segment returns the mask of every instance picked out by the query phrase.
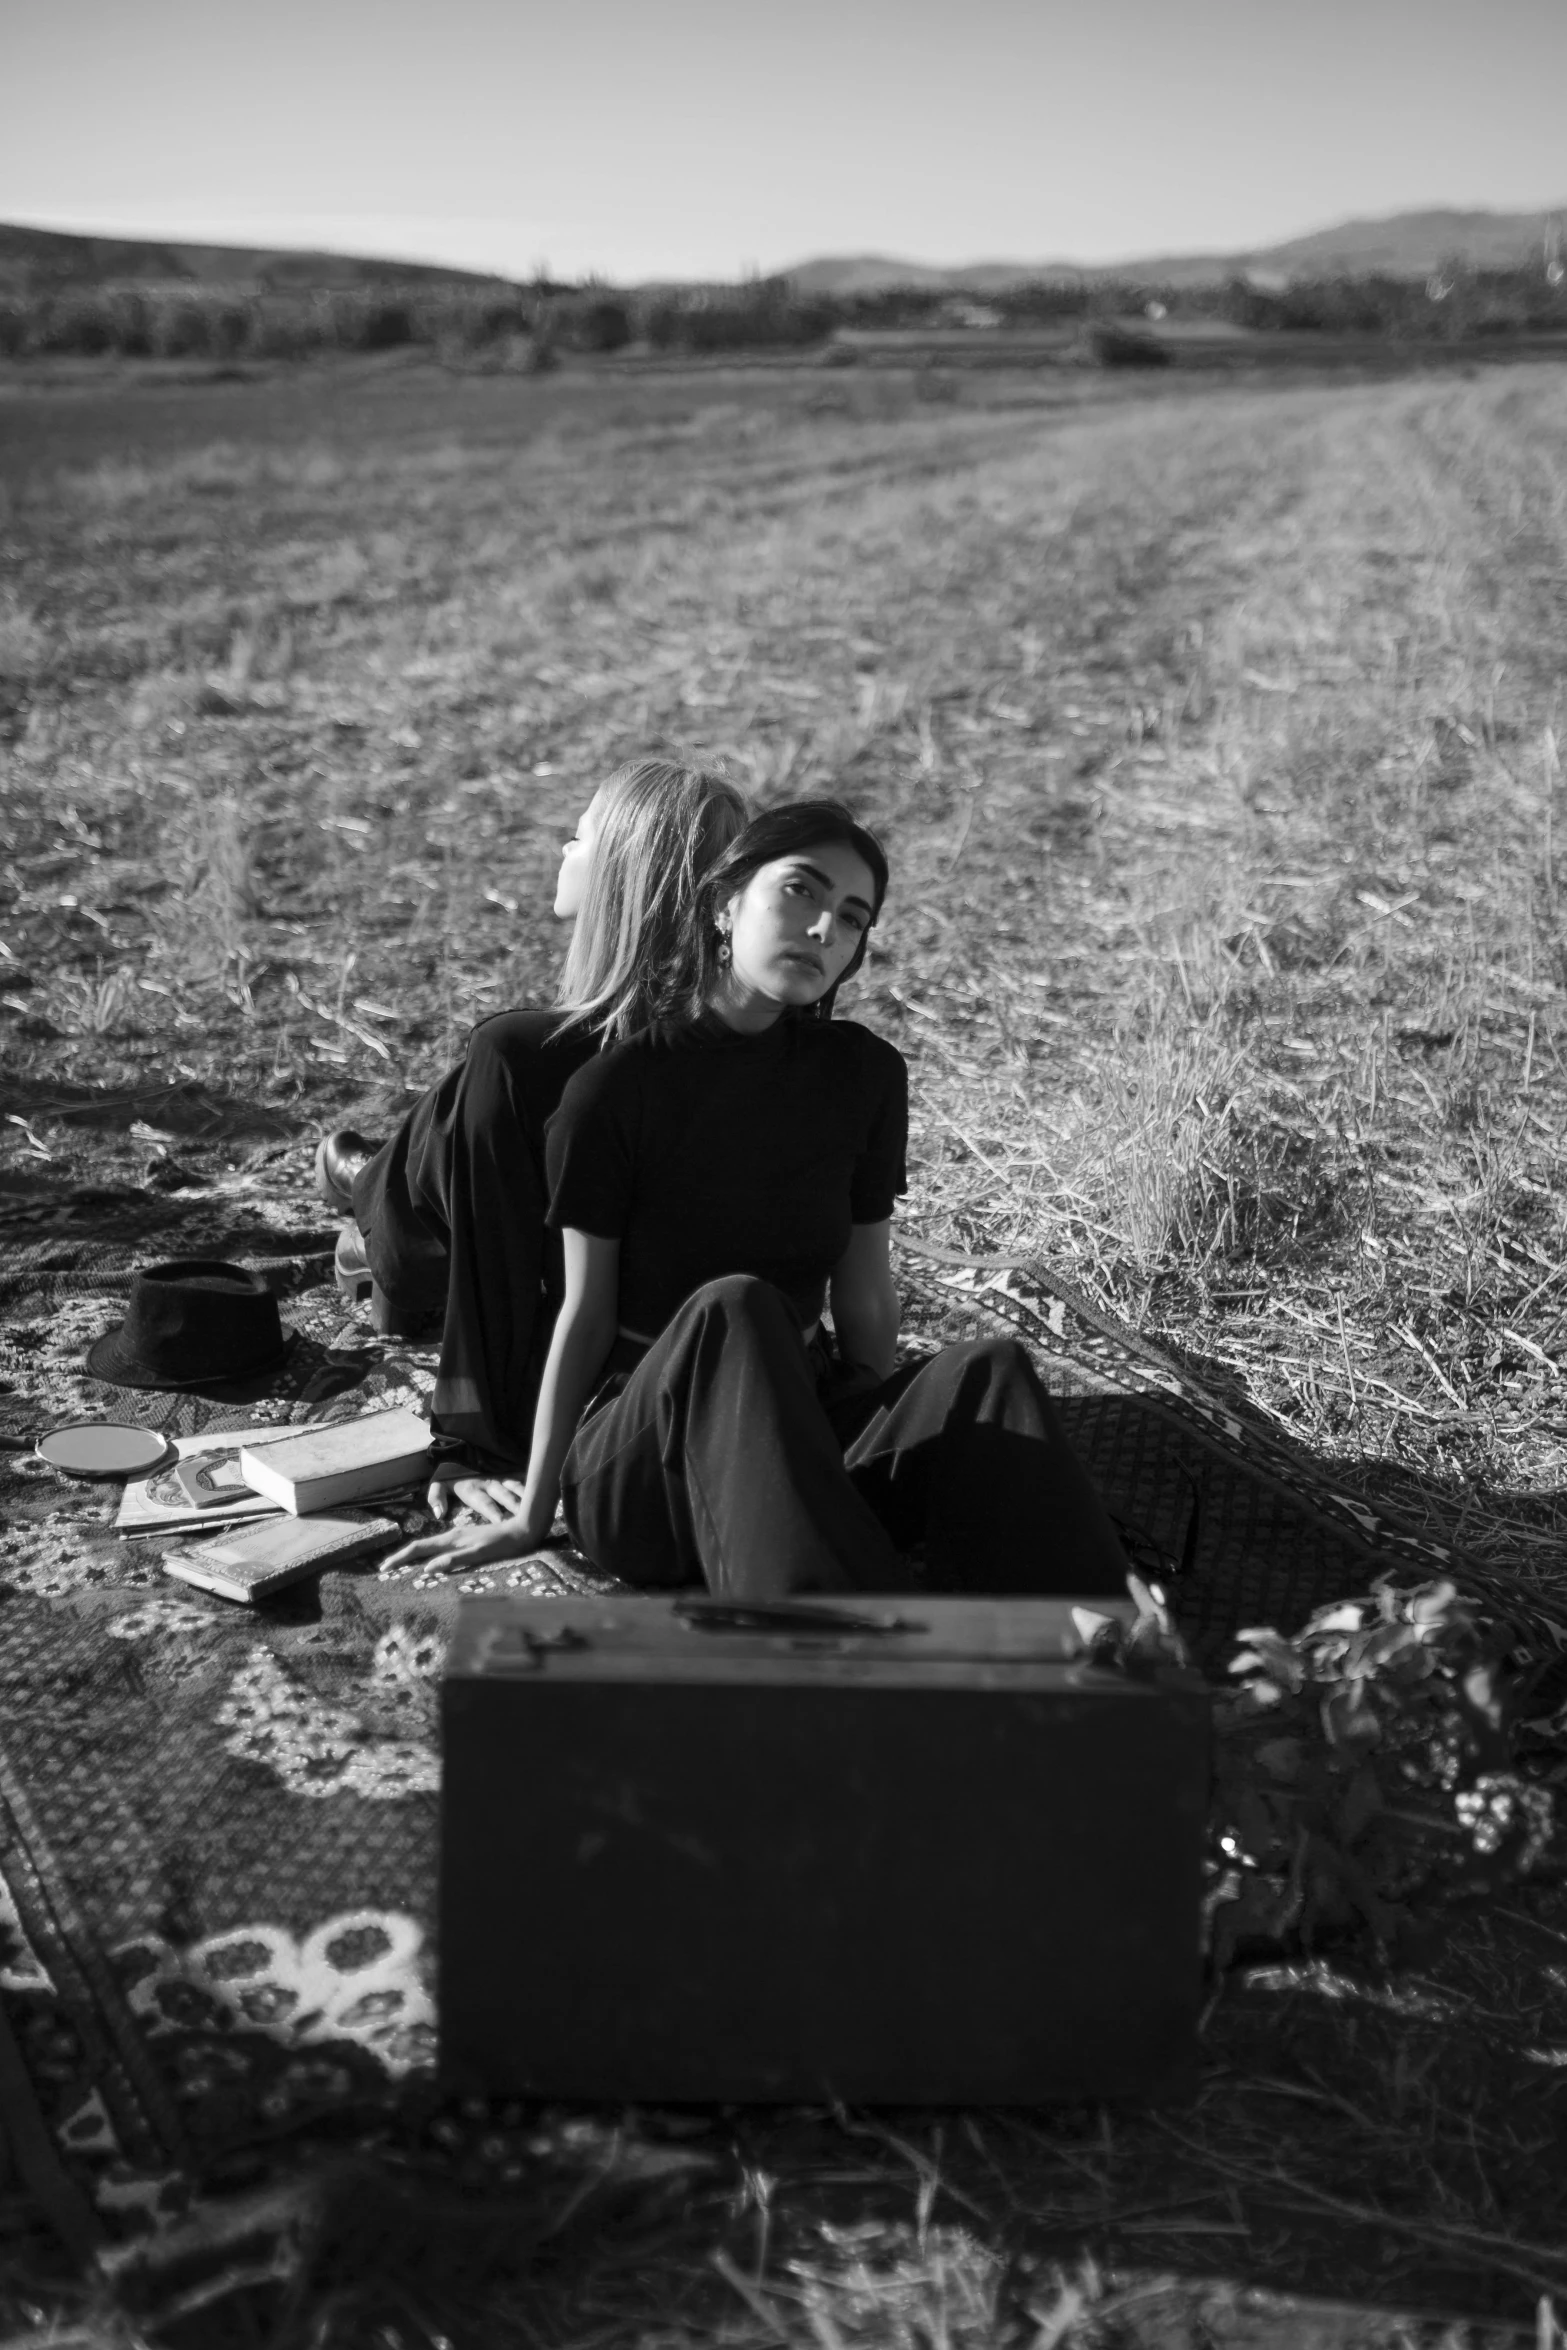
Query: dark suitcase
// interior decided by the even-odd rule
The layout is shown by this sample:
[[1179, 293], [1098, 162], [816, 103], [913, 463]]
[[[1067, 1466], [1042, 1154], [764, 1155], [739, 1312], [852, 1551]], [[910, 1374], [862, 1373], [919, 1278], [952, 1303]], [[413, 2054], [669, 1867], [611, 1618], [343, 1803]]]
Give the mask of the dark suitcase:
[[1069, 1601], [905, 1598], [732, 1607], [699, 1595], [480, 1599], [462, 1604], [444, 1676], [440, 1915], [442, 2068], [452, 2088], [595, 2100], [1025, 2104], [1064, 2098], [1181, 2095], [1195, 2080], [1201, 1860], [1209, 1743], [1208, 1697], [1195, 1678], [1159, 1686], [1082, 1659]]

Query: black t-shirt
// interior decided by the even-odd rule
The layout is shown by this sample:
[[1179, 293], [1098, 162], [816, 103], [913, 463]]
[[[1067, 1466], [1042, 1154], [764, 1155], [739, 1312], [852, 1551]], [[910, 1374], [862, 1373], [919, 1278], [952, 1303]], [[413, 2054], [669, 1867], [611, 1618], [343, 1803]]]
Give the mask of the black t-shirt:
[[751, 1273], [781, 1288], [808, 1329], [823, 1311], [828, 1276], [849, 1244], [852, 1224], [885, 1221], [906, 1184], [907, 1068], [896, 1048], [855, 1022], [798, 1020], [785, 1015], [759, 1036], [741, 1036], [710, 1014], [598, 1055], [571, 1078], [545, 1132], [551, 1225], [620, 1240], [619, 1318], [626, 1328], [651, 1338], [697, 1288], [729, 1273]]

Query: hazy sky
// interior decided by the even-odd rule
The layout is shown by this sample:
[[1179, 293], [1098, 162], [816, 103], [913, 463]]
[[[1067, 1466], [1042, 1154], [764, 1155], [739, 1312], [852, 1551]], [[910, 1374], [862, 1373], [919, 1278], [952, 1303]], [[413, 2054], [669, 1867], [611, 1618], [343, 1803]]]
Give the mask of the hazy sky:
[[880, 251], [942, 264], [987, 258], [1106, 260], [1160, 252], [1256, 246], [1353, 216], [1438, 204], [1533, 209], [1567, 202], [1567, 0], [547, 0], [5, 0], [0, 0], [0, 219], [227, 242], [324, 245], [526, 273], [727, 276], [832, 252]]

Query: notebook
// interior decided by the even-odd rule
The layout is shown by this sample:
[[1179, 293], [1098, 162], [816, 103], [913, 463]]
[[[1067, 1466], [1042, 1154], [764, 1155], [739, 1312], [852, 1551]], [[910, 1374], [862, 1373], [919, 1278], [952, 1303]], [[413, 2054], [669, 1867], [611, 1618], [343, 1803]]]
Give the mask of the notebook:
[[251, 1604], [329, 1565], [342, 1564], [398, 1540], [402, 1529], [391, 1518], [317, 1517], [307, 1523], [288, 1516], [164, 1556], [165, 1573], [225, 1597]]

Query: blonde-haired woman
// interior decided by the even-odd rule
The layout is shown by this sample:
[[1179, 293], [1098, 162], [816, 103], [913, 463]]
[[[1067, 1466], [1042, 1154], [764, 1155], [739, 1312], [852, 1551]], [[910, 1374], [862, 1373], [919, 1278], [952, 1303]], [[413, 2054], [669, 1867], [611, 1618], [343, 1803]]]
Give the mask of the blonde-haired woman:
[[596, 790], [563, 852], [553, 912], [575, 923], [557, 997], [548, 1009], [512, 1009], [474, 1028], [462, 1063], [420, 1098], [380, 1149], [347, 1129], [325, 1136], [316, 1154], [317, 1182], [324, 1200], [352, 1216], [336, 1251], [338, 1281], [346, 1295], [370, 1294], [377, 1327], [402, 1336], [438, 1314], [444, 1319], [431, 1422], [440, 1433], [463, 1440], [483, 1466], [508, 1468], [527, 1460], [536, 1392], [562, 1282], [558, 1236], [547, 1234], [543, 1129], [571, 1075], [601, 1049], [623, 1042], [649, 1024], [648, 978], [666, 967], [708, 870], [741, 830], [749, 812], [739, 788], [716, 771], [655, 758], [623, 765]]

